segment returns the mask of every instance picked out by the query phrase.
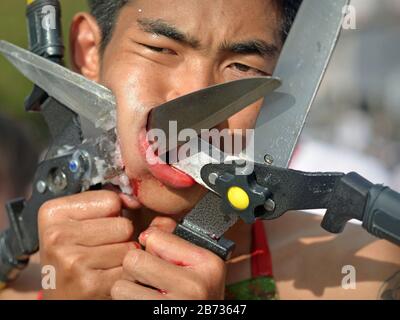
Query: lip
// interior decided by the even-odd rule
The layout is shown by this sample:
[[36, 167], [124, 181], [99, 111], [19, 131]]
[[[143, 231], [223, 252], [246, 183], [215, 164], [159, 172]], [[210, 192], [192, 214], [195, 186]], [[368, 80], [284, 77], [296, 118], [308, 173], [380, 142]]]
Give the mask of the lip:
[[143, 130], [139, 137], [139, 146], [140, 152], [147, 164], [150, 172], [155, 178], [165, 185], [177, 189], [182, 189], [189, 188], [195, 185], [196, 183], [194, 179], [188, 175], [176, 169], [165, 163], [158, 157], [152, 151], [149, 143], [146, 137], [146, 130]]

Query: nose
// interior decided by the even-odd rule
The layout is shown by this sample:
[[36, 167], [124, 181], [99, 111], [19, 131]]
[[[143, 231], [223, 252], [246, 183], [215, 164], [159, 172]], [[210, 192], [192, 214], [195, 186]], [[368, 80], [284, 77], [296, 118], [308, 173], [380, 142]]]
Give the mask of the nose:
[[170, 77], [170, 89], [167, 96], [167, 101], [169, 101], [177, 98], [208, 87], [216, 84], [218, 80], [212, 66], [205, 63], [198, 63], [193, 66], [185, 68]]

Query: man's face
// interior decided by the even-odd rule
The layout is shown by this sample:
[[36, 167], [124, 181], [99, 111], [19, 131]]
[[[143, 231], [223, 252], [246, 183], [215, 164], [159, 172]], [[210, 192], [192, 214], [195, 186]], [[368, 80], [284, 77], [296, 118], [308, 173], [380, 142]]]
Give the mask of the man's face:
[[[146, 142], [146, 126], [148, 115], [151, 109], [163, 103], [194, 91], [216, 84], [248, 77], [272, 74], [281, 47], [279, 30], [280, 18], [274, 1], [262, 0], [134, 0], [122, 9], [116, 23], [113, 35], [100, 61], [99, 73], [92, 77], [112, 90], [117, 98], [117, 125], [122, 155], [127, 174], [131, 181], [137, 201], [131, 201], [131, 208], [145, 207], [164, 214], [181, 214], [191, 210], [204, 194], [205, 190], [184, 174], [166, 165], [149, 166], [145, 156]], [[262, 102], [258, 102], [247, 108], [227, 121], [223, 126], [233, 129], [242, 129], [253, 128]]]

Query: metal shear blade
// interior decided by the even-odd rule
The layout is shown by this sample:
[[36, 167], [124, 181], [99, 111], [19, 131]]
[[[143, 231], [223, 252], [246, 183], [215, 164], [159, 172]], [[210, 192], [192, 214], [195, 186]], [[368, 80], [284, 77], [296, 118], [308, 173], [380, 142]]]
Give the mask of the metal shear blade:
[[[217, 125], [246, 107], [272, 92], [282, 84], [278, 78], [266, 77], [254, 77], [230, 82], [210, 87], [178, 98], [163, 104], [153, 109], [149, 117], [148, 129], [162, 129], [169, 138], [169, 121], [178, 121], [178, 132], [183, 129], [192, 128], [198, 133], [203, 129], [209, 129]], [[54, 98], [76, 113], [92, 122], [95, 126], [107, 131], [115, 127], [116, 102], [114, 96], [110, 90], [84, 77], [50, 61], [5, 41], [0, 41], [0, 50], [13, 65], [29, 79], [45, 91], [50, 96]]]

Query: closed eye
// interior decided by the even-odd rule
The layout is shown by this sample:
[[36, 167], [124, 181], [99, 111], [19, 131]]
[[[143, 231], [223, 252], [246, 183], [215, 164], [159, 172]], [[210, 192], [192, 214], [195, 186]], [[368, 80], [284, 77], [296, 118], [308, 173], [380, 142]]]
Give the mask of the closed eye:
[[176, 55], [178, 54], [174, 51], [170, 49], [159, 47], [144, 44], [140, 44], [143, 46], [151, 50], [152, 51], [163, 54], [167, 54]]

